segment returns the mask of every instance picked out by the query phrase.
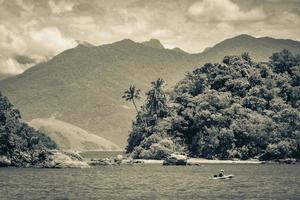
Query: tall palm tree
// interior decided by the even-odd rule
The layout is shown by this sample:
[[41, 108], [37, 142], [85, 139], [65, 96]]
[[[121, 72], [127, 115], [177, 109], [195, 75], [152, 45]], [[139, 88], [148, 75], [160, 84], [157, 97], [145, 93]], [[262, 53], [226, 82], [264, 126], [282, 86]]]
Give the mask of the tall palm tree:
[[135, 89], [137, 88], [133, 85], [130, 85], [129, 88], [124, 91], [124, 95], [121, 97], [127, 101], [131, 101], [133, 104], [137, 113], [138, 114], [139, 114], [138, 111], [135, 101], [135, 99], [139, 99], [141, 98], [140, 95], [140, 91], [142, 90], [138, 89]]
[[147, 97], [146, 107], [150, 112], [152, 115], [155, 114], [159, 116], [162, 116], [166, 114], [167, 110], [167, 99], [165, 93], [163, 89], [165, 82], [163, 79], [160, 78], [155, 81], [151, 82], [151, 89], [146, 93]]

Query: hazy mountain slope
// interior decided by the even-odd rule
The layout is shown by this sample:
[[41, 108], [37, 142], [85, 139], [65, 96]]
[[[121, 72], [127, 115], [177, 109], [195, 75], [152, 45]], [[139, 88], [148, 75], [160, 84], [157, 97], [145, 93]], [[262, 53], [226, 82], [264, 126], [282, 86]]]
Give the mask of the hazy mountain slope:
[[30, 126], [31, 126], [38, 130], [42, 131], [50, 137], [58, 145], [59, 149], [65, 150], [69, 150], [69, 149], [82, 151], [83, 150], [120, 150], [120, 147], [110, 141], [90, 133], [78, 127], [68, 123], [52, 118], [43, 119], [39, 118], [33, 120], [29, 122]]
[[272, 53], [281, 51], [283, 49], [287, 49], [294, 53], [300, 53], [300, 42], [298, 41], [279, 39], [270, 38], [268, 37], [256, 38], [249, 35], [239, 35], [239, 36], [232, 38], [226, 40], [215, 45], [216, 46], [206, 48], [201, 54], [197, 54], [194, 56], [201, 56], [206, 59], [212, 60], [212, 61], [216, 62], [222, 59], [226, 55], [238, 55], [242, 52], [249, 52], [252, 58], [256, 61], [268, 61], [268, 59], [272, 54]]
[[[23, 74], [0, 81], [0, 89], [21, 111], [25, 120], [29, 121], [36, 118], [48, 118], [54, 114], [57, 119], [73, 124], [89, 132], [105, 138], [121, 146], [125, 146], [132, 119], [136, 115], [133, 106], [121, 99], [122, 94], [129, 84], [134, 84], [144, 92], [148, 89], [150, 82], [160, 77], [165, 79], [170, 87], [183, 77], [184, 73], [207, 62], [216, 62], [220, 60], [226, 55], [239, 54], [248, 50], [253, 58], [265, 60], [277, 49], [286, 48], [296, 53], [300, 48], [299, 42], [264, 38], [269, 45], [264, 45], [263, 53], [260, 46], [261, 39], [243, 35], [220, 43], [201, 54], [190, 54], [173, 50], [157, 48], [134, 42], [128, 39], [111, 44], [99, 46], [81, 45], [63, 52], [47, 62], [39, 64], [27, 70]], [[253, 54], [255, 49], [261, 54]]]
[[13, 76], [14, 75], [8, 74], [0, 74], [0, 81], [6, 78]]
[[54, 114], [59, 119], [76, 125], [92, 133], [108, 139], [120, 145], [125, 145], [129, 128], [135, 111], [130, 103], [125, 103], [121, 98], [123, 91], [129, 84], [133, 84], [145, 91], [152, 80], [162, 77], [166, 79], [171, 86], [174, 83], [189, 69], [196, 64], [187, 55], [169, 50], [152, 48], [129, 40], [124, 40], [119, 42], [107, 45], [96, 47], [87, 47], [81, 45], [73, 49], [68, 50], [56, 56], [51, 60], [45, 63], [42, 63], [28, 70], [19, 76], [7, 79], [0, 83], [3, 93], [8, 95], [12, 100], [21, 110], [25, 119], [28, 121], [35, 118], [47, 118]]

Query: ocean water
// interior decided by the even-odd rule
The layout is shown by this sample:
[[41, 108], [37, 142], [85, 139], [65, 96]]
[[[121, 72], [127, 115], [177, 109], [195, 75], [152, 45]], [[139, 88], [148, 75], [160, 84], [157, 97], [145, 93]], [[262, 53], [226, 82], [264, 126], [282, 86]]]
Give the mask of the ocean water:
[[[289, 165], [269, 164], [263, 165], [247, 164], [205, 164], [198, 166], [163, 166], [155, 164], [151, 165], [117, 166], [107, 166], [88, 169], [18, 169], [0, 168], [0, 199], [31, 199], [103, 199], [107, 200], [122, 199], [135, 199], [139, 200], [148, 199], [186, 199], [190, 200], [209, 199], [285, 199], [300, 199], [300, 165]], [[211, 180], [211, 176], [219, 171], [222, 167], [227, 174], [234, 174], [235, 178], [228, 180]]]

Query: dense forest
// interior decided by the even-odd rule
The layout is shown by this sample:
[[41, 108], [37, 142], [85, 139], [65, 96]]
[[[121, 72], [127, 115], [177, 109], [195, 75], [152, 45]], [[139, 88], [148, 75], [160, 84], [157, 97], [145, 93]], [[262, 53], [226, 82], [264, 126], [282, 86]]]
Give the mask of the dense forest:
[[[236, 158], [241, 159], [258, 158], [262, 160], [269, 160], [285, 158], [300, 158], [300, 55], [294, 55], [286, 49], [271, 56], [269, 62], [261, 63], [253, 62], [249, 54], [244, 52], [241, 56], [225, 56], [221, 63], [208, 63], [190, 72], [169, 91], [164, 90], [165, 81], [160, 79], [151, 83], [151, 88], [146, 94], [145, 102], [137, 112], [136, 118], [133, 122], [126, 149], [134, 158], [162, 159], [174, 152], [187, 154], [193, 157], [199, 157], [211, 159], [231, 159]], [[124, 98], [129, 101], [138, 100], [140, 91], [132, 85], [125, 93]]]
[[20, 167], [24, 167], [37, 166], [45, 160], [46, 160], [49, 154], [48, 149], [53, 149], [57, 148], [56, 144], [47, 136], [40, 132], [35, 130], [27, 125], [28, 124], [22, 122], [20, 112], [9, 102], [8, 98], [4, 96], [0, 92], [0, 159], [0, 165]]

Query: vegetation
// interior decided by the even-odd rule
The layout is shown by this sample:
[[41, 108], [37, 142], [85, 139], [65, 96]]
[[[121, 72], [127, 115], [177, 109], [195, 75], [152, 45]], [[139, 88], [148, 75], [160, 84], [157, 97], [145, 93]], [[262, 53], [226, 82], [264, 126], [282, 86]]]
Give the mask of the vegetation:
[[0, 93], [0, 157], [8, 159], [12, 166], [21, 167], [35, 166], [47, 159], [49, 153], [48, 149], [55, 149], [56, 145], [50, 138], [46, 136], [42, 133], [33, 129], [26, 124], [21, 121], [21, 116], [19, 111], [13, 107], [13, 105], [9, 102], [8, 98], [4, 96]]
[[141, 98], [140, 95], [140, 89], [135, 89], [137, 88], [133, 85], [132, 85], [129, 87], [130, 88], [124, 91], [124, 95], [121, 97], [127, 101], [131, 101], [133, 104], [138, 115], [138, 111], [135, 101], [135, 99], [139, 99]]
[[212, 159], [229, 159], [236, 158], [241, 159], [258, 158], [264, 160], [287, 158], [300, 158], [300, 55], [294, 55], [285, 49], [281, 52], [275, 53], [270, 57], [270, 61], [266, 63], [254, 63], [247, 52], [239, 56], [225, 56], [222, 63], [208, 63], [186, 74], [185, 78], [178, 82], [172, 91], [167, 93], [163, 90], [164, 81], [160, 79], [151, 83], [151, 88], [146, 94], [146, 101], [139, 111], [140, 115], [146, 123], [137, 120], [133, 121], [132, 130], [128, 139], [127, 152], [136, 158], [152, 158], [159, 159], [164, 158], [174, 152], [186, 153], [191, 156]]

